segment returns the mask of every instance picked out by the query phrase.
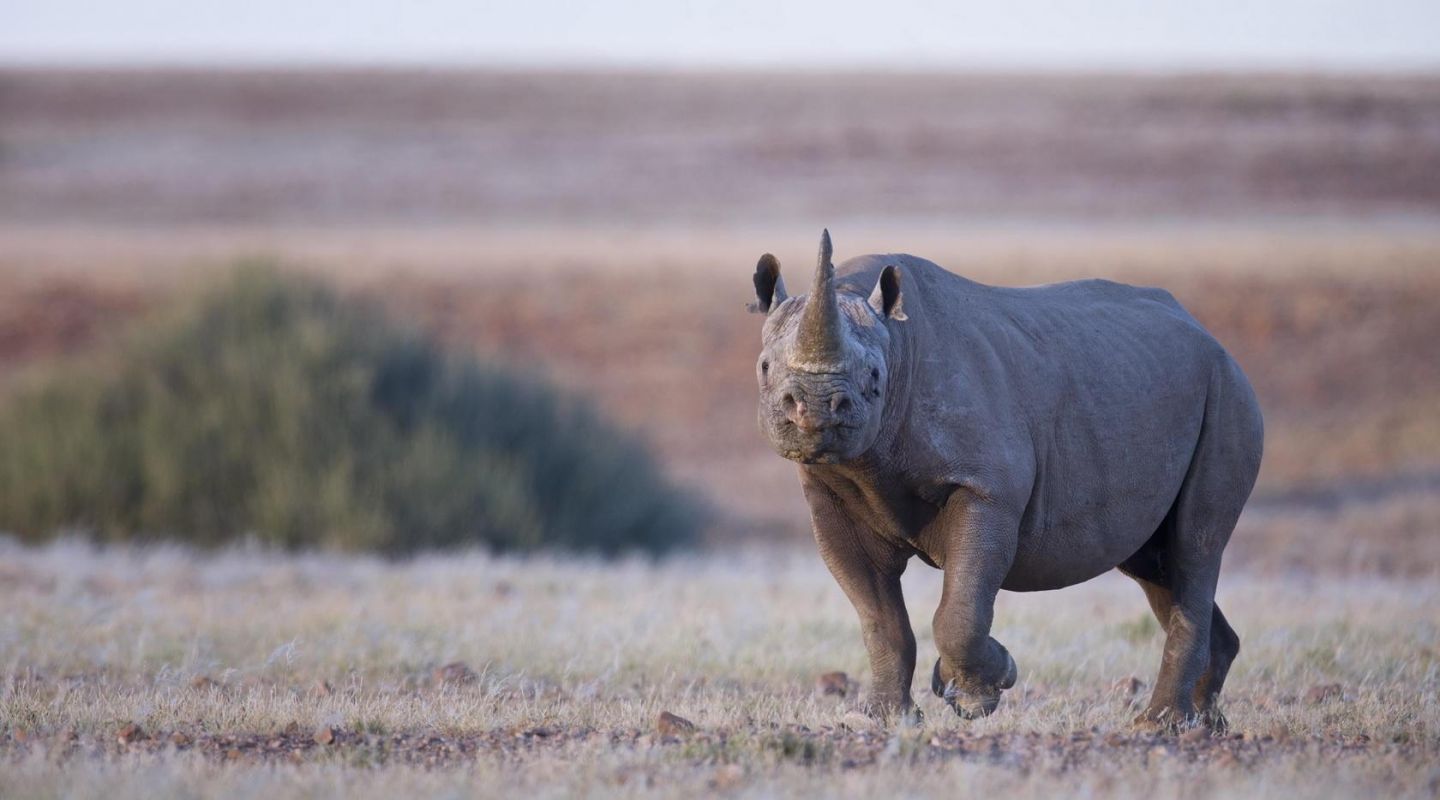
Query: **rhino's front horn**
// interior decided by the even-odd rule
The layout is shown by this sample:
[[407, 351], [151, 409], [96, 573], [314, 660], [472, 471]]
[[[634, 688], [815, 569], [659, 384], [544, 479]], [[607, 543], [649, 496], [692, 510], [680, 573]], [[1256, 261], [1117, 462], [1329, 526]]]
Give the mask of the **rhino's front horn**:
[[842, 323], [834, 283], [834, 267], [832, 261], [832, 247], [827, 228], [822, 233], [814, 282], [803, 313], [797, 339], [797, 352], [805, 362], [816, 366], [840, 363], [843, 359], [844, 352]]

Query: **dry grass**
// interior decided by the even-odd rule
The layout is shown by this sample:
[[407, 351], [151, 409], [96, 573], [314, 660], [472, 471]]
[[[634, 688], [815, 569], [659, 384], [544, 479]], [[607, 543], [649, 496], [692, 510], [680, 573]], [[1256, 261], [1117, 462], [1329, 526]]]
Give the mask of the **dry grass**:
[[[684, 793], [717, 781], [754, 794], [937, 792], [958, 785], [1029, 797], [1076, 790], [1140, 796], [1381, 792], [1395, 796], [1431, 792], [1440, 750], [1440, 589], [1434, 581], [1227, 575], [1220, 600], [1245, 642], [1225, 696], [1237, 738], [1200, 743], [1129, 738], [1132, 699], [1117, 678], [1152, 679], [1162, 641], [1137, 588], [1111, 576], [1059, 593], [1003, 596], [995, 631], [1021, 663], [1022, 680], [993, 718], [966, 724], [915, 684], [927, 721], [923, 731], [861, 732], [842, 728], [855, 701], [815, 693], [815, 676], [838, 668], [864, 680], [864, 655], [853, 613], [813, 553], [786, 550], [692, 557], [658, 563], [494, 559], [479, 554], [391, 563], [364, 558], [231, 552], [205, 558], [175, 549], [98, 551], [71, 541], [36, 551], [5, 545], [0, 595], [5, 684], [0, 705], [0, 794], [294, 796], [342, 791], [377, 797], [406, 792], [447, 795], [531, 787], [537, 795]], [[917, 564], [906, 580], [924, 666], [935, 658], [927, 619], [938, 598], [938, 573]], [[676, 742], [650, 735], [661, 709], [692, 719], [700, 732]], [[148, 743], [116, 744], [117, 730], [133, 721], [155, 737]], [[341, 738], [327, 748], [308, 741], [317, 726], [336, 726]], [[1339, 696], [1307, 699], [1311, 687], [1339, 684]], [[477, 674], [452, 669], [450, 681], [435, 669], [458, 660]], [[177, 730], [195, 742], [176, 748], [164, 739]], [[278, 735], [287, 744], [268, 755], [263, 742]]]

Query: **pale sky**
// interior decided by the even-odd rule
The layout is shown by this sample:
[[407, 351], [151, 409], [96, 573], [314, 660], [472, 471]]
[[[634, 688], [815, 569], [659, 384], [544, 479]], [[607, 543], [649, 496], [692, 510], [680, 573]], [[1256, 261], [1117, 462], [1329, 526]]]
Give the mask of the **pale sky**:
[[416, 0], [409, 2], [357, 0], [0, 0], [0, 62], [216, 63], [303, 62], [716, 67], [733, 66], [839, 66], [1045, 68], [1209, 68], [1440, 69], [1440, 0], [994, 0], [985, 3], [901, 0], [861, 3], [838, 0], [636, 0], [632, 2], [586, 3], [561, 0]]

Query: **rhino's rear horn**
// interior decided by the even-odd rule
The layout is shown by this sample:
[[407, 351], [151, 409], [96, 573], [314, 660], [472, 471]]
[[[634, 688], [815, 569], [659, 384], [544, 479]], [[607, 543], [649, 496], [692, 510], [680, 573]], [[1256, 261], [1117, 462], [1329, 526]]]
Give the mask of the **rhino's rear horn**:
[[827, 228], [822, 234], [814, 280], [801, 322], [797, 341], [799, 353], [808, 361], [819, 363], [839, 361], [844, 352], [842, 323], [834, 283], [834, 266], [832, 262], [832, 247]]

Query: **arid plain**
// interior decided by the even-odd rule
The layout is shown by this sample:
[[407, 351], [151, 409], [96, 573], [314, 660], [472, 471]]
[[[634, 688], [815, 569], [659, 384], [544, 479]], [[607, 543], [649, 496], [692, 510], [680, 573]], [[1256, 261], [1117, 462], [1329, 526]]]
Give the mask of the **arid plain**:
[[[59, 357], [99, 355], [133, 322], [250, 258], [319, 274], [451, 344], [549, 375], [647, 438], [669, 469], [718, 511], [702, 551], [657, 563], [438, 554], [400, 563], [353, 556], [91, 547], [72, 540], [40, 549], [0, 545], [0, 794], [78, 796], [392, 794], [674, 795], [708, 789], [755, 795], [993, 792], [1039, 797], [1067, 791], [1120, 796], [1434, 796], [1440, 783], [1440, 618], [1435, 614], [1440, 535], [1440, 80], [1426, 77], [1204, 76], [1146, 77], [378, 72], [98, 72], [0, 71], [0, 392]], [[1002, 596], [996, 627], [1019, 661], [1022, 681], [993, 718], [965, 724], [926, 693], [923, 730], [875, 731], [851, 716], [866, 669], [857, 622], [813, 552], [792, 466], [766, 450], [752, 418], [758, 319], [744, 312], [755, 257], [772, 250], [792, 277], [807, 274], [820, 226], [831, 228], [838, 254], [911, 251], [981, 281], [1012, 285], [1097, 276], [1167, 287], [1237, 356], [1257, 387], [1268, 424], [1261, 485], [1230, 547], [1220, 598], [1243, 640], [1227, 691], [1228, 737], [1134, 737], [1126, 725], [1159, 660], [1160, 637], [1138, 589], [1116, 577], [1057, 593]], [[917, 563], [906, 578], [924, 664], [937, 575]], [[661, 710], [692, 720], [695, 730], [656, 730]]]

